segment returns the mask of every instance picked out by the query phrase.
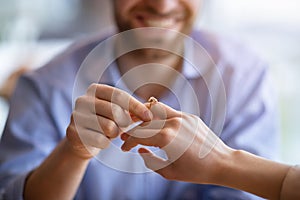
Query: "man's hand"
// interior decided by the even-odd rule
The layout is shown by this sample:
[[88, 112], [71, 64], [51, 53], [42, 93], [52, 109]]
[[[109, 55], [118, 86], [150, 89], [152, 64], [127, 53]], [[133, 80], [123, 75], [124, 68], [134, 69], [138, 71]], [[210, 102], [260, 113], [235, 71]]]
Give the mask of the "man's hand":
[[149, 109], [142, 103], [137, 100], [127, 93], [119, 89], [107, 85], [97, 84], [92, 84], [88, 89], [86, 94], [77, 99], [74, 110], [71, 117], [71, 121], [67, 129], [67, 138], [72, 147], [77, 155], [83, 158], [87, 158], [88, 159], [97, 154], [99, 150], [108, 147], [112, 138], [115, 138], [120, 135], [122, 127], [126, 127], [132, 123], [132, 116], [146, 122], [151, 120], [152, 115]]

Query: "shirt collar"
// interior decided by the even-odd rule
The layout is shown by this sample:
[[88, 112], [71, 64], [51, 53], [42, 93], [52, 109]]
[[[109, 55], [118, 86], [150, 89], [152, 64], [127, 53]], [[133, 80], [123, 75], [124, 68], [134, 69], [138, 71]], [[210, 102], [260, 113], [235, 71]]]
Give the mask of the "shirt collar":
[[[88, 69], [84, 75], [88, 85], [97, 82], [101, 82], [110, 85], [115, 85], [117, 84], [123, 87], [122, 89], [129, 90], [124, 83], [119, 83], [121, 75], [117, 65], [115, 59], [114, 51], [111, 51], [113, 48], [110, 43], [106, 43], [108, 44], [103, 45], [102, 49], [110, 49], [105, 51], [100, 49], [96, 50], [102, 52], [97, 54], [102, 56], [93, 59], [96, 61], [90, 61]], [[189, 79], [195, 79], [205, 75], [211, 67], [212, 67], [213, 63], [212, 59], [205, 49], [201, 46], [202, 45], [193, 39], [193, 38], [189, 37], [185, 40], [184, 52], [183, 56], [183, 60], [184, 58], [182, 72], [183, 76]], [[98, 72], [100, 68], [106, 68], [106, 70], [104, 71]]]

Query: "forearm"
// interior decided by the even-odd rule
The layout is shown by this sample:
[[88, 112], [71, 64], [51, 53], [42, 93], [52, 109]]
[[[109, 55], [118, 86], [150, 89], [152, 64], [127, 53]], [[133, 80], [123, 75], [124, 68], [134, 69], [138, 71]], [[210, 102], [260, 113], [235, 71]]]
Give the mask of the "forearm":
[[287, 199], [300, 199], [300, 190], [299, 192], [300, 184], [300, 166], [294, 166], [296, 167], [291, 167], [286, 176], [283, 182], [281, 192], [280, 199], [284, 200]]
[[84, 159], [79, 157], [73, 153], [71, 147], [66, 139], [64, 139], [43, 163], [29, 175], [25, 184], [24, 195], [24, 199], [72, 199], [75, 195], [86, 169], [90, 159]]
[[283, 182], [286, 175], [290, 167], [290, 166], [278, 163], [268, 160], [259, 157], [244, 151], [238, 151], [234, 150], [227, 159], [222, 162], [226, 162], [219, 166], [225, 166], [220, 169], [220, 173], [217, 181], [217, 184], [223, 185], [252, 193], [265, 198], [272, 199], [279, 199]]

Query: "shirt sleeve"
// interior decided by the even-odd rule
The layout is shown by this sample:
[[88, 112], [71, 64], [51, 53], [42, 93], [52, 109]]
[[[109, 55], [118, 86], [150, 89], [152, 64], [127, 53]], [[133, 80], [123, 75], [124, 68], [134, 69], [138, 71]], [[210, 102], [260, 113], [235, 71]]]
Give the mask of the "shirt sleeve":
[[26, 173], [15, 177], [15, 179], [9, 182], [6, 186], [6, 187], [1, 189], [0, 192], [0, 199], [15, 200], [22, 200], [23, 198], [23, 190], [26, 178], [27, 178], [28, 174], [29, 173]]
[[22, 77], [17, 84], [16, 90], [10, 102], [10, 109], [6, 125], [1, 139], [0, 146], [0, 193], [4, 199], [22, 199], [24, 184], [26, 178], [29, 172], [39, 165], [55, 146], [59, 139], [58, 136], [57, 131], [51, 123], [51, 117], [47, 108], [41, 100], [42, 96], [38, 87], [29, 77]]

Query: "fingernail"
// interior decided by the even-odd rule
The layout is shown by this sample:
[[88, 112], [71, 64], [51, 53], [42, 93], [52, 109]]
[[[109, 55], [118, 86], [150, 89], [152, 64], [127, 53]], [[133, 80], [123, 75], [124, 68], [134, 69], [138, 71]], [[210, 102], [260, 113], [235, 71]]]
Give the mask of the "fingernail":
[[121, 149], [123, 152], [128, 152], [128, 150], [124, 149], [126, 148], [122, 146]]
[[125, 140], [124, 135], [125, 134], [121, 134], [120, 137], [120, 139], [124, 141]]
[[125, 133], [122, 133], [120, 136], [120, 138], [124, 141], [130, 136]]
[[153, 117], [152, 112], [150, 110], [146, 110], [144, 113], [144, 115], [145, 119], [150, 121]]

